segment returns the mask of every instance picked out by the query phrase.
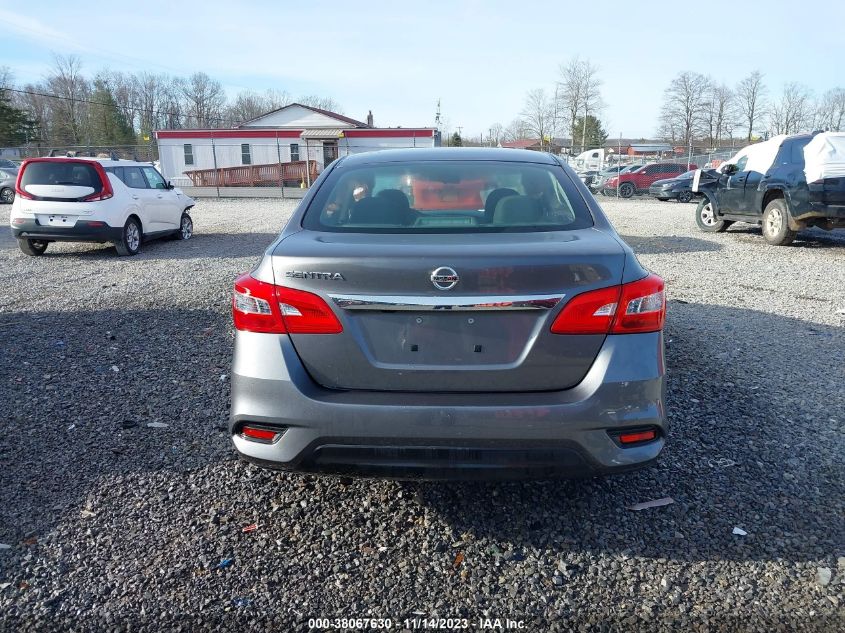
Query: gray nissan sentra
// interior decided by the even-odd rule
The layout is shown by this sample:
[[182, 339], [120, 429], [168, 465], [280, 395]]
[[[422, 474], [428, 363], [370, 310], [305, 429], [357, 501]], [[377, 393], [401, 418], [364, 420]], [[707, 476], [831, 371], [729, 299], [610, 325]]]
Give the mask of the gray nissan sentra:
[[437, 148], [382, 151], [340, 158], [325, 169], [255, 270], [236, 279], [232, 306], [236, 331], [232, 378], [230, 431], [235, 447], [245, 459], [272, 468], [375, 476], [437, 478], [537, 478], [607, 474], [639, 467], [655, 459], [663, 448], [667, 429], [662, 329], [665, 315], [664, 282], [643, 268], [573, 171], [549, 154], [508, 149]]

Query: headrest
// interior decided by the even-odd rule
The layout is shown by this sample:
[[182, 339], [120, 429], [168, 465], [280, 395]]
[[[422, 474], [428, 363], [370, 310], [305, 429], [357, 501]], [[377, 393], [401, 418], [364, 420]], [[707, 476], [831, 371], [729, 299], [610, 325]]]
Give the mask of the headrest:
[[539, 222], [543, 215], [541, 206], [539, 200], [526, 196], [509, 196], [501, 199], [497, 204], [493, 218], [494, 224], [510, 225], [521, 224], [534, 224]]

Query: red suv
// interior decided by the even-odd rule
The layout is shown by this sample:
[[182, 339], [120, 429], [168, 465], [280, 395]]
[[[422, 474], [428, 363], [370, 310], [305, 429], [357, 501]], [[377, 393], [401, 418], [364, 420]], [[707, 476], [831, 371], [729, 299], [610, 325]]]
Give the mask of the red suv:
[[693, 164], [663, 163], [655, 163], [644, 165], [610, 178], [604, 183], [603, 194], [608, 195], [615, 195], [618, 186], [619, 195], [624, 198], [629, 198], [636, 193], [647, 193], [650, 186], [653, 182], [663, 179], [674, 178], [689, 170], [697, 169], [697, 165]]

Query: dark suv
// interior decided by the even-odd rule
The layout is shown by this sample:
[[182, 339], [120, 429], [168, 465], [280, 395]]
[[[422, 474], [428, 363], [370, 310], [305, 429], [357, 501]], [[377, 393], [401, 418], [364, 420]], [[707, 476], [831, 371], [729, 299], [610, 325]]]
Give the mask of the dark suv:
[[722, 232], [735, 221], [761, 224], [764, 239], [771, 245], [786, 245], [792, 242], [799, 230], [814, 227], [826, 229], [845, 228], [845, 177], [825, 177], [806, 182], [804, 149], [818, 133], [780, 137], [745, 148], [718, 170], [702, 172], [698, 189], [703, 196], [696, 212], [696, 221], [701, 230], [709, 232]]

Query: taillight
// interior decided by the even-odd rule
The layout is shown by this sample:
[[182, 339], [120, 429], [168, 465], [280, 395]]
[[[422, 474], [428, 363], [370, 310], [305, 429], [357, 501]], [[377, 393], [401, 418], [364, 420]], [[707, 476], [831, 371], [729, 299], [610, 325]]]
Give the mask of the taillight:
[[34, 198], [32, 195], [22, 189], [21, 184], [22, 177], [27, 166], [27, 161], [25, 161], [20, 168], [17, 177], [15, 186], [16, 196], [24, 199], [33, 200]]
[[98, 162], [93, 162], [92, 165], [96, 171], [97, 171], [101, 181], [101, 191], [90, 195], [81, 199], [81, 201], [97, 201], [109, 199], [113, 197], [113, 190], [108, 176], [101, 164]]
[[558, 334], [618, 334], [652, 332], [662, 330], [665, 318], [665, 297], [663, 280], [658, 275], [650, 275], [643, 279], [623, 285], [600, 289], [579, 294], [569, 300], [551, 326], [551, 332]]
[[640, 280], [623, 285], [617, 316], [612, 329], [612, 333], [620, 334], [627, 333], [652, 332], [662, 330], [664, 324], [666, 307], [664, 287], [664, 282], [662, 278], [652, 274]]
[[343, 331], [340, 322], [330, 308], [322, 298], [312, 293], [279, 286], [258, 280], [247, 273], [237, 278], [234, 285], [233, 302], [233, 318], [236, 329], [244, 331], [267, 333], [318, 334], [335, 334]]
[[621, 286], [614, 286], [584, 293], [577, 295], [570, 300], [552, 324], [551, 331], [557, 334], [606, 334], [610, 331], [616, 312], [619, 301]]

